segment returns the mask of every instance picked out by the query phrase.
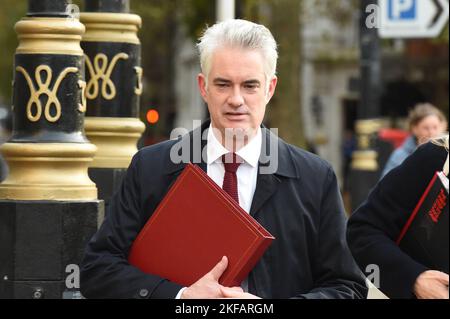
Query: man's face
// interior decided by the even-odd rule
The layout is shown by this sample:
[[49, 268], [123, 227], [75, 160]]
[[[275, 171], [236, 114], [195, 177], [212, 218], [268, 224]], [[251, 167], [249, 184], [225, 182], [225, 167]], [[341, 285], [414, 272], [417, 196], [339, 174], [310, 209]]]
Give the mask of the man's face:
[[198, 77], [198, 81], [200, 92], [208, 107], [213, 127], [219, 130], [223, 134], [226, 129], [244, 129], [249, 136], [253, 136], [263, 120], [266, 106], [275, 91], [277, 80], [276, 76], [270, 80], [269, 91], [266, 90], [266, 82], [263, 65], [263, 57], [258, 51], [233, 48], [220, 48], [215, 51], [212, 57], [210, 72], [208, 78], [208, 84], [206, 89], [206, 78], [202, 73]]

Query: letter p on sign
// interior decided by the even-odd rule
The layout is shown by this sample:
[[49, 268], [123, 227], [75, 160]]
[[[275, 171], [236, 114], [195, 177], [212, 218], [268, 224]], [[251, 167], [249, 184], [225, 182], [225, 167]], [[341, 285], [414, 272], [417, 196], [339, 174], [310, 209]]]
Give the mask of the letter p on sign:
[[389, 0], [389, 19], [392, 20], [412, 20], [416, 19], [416, 10], [417, 6], [416, 4], [417, 0]]

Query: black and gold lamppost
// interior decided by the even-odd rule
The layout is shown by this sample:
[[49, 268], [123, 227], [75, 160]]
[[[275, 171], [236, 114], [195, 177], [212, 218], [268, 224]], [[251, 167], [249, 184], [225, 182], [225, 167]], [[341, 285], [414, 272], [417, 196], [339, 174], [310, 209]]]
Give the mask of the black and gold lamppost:
[[142, 93], [142, 87], [141, 48], [137, 33], [141, 25], [141, 18], [137, 15], [129, 13], [129, 0], [87, 0], [85, 4], [85, 12], [81, 12], [80, 21], [87, 27], [81, 43], [85, 56], [87, 112], [85, 127], [87, 138], [99, 148], [93, 162], [90, 164], [89, 175], [96, 183], [99, 189], [99, 198], [104, 199], [106, 204], [120, 183], [132, 157], [137, 151], [136, 144], [146, 126], [139, 119], [139, 98]]
[[0, 187], [0, 298], [62, 298], [64, 292], [77, 290], [76, 277], [74, 283], [68, 288], [66, 281], [68, 266], [76, 272], [76, 266], [81, 261], [86, 243], [95, 232], [98, 220], [103, 211], [103, 202], [97, 199], [97, 188], [88, 175], [88, 166], [92, 161], [97, 148], [84, 137], [83, 125], [86, 108], [83, 57], [80, 41], [85, 29], [81, 23], [67, 13], [70, 0], [29, 0], [29, 13], [14, 26], [19, 40], [14, 63], [13, 108], [13, 129], [11, 138], [0, 149], [10, 168], [10, 173]]
[[361, 77], [360, 100], [357, 114], [356, 131], [358, 142], [358, 148], [353, 154], [351, 177], [351, 186], [352, 210], [356, 209], [367, 197], [371, 188], [375, 185], [379, 176], [378, 157], [378, 153], [376, 149], [377, 133], [381, 127], [379, 109], [381, 86], [381, 48], [377, 28], [367, 26], [367, 9], [369, 5], [376, 5], [377, 0], [361, 0], [360, 30], [360, 48], [361, 52], [360, 63]]

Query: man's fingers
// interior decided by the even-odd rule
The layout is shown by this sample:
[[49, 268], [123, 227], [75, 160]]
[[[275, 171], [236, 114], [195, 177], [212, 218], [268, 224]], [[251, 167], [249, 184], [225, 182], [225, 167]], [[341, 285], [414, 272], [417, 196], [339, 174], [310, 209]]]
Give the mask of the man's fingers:
[[223, 256], [221, 260], [209, 273], [215, 281], [218, 281], [223, 273], [226, 269], [228, 265], [228, 261], [227, 257]]
[[230, 289], [240, 292], [244, 292], [242, 288], [238, 286], [234, 287], [227, 287]]
[[437, 272], [438, 278], [442, 283], [448, 286], [449, 284], [449, 275], [445, 273], [441, 272]]

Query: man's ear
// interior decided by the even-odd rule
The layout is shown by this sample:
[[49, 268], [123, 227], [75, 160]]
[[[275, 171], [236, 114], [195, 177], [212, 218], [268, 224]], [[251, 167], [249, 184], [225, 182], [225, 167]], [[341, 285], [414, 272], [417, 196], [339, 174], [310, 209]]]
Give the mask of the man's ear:
[[197, 78], [199, 90], [202, 97], [206, 104], [207, 102], [207, 98], [206, 77], [201, 73], [199, 74], [198, 74]]
[[266, 99], [268, 104], [269, 102], [273, 96], [274, 95], [278, 80], [276, 76], [274, 76], [271, 80], [269, 84], [269, 89], [267, 93]]

